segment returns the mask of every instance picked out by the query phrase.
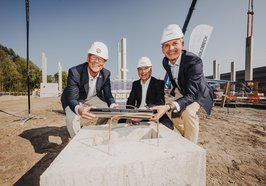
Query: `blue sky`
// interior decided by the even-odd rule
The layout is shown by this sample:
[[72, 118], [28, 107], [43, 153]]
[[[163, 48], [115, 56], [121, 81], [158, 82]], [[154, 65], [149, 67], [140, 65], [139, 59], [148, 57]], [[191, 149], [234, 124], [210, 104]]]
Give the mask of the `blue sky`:
[[[99, 0], [95, 1], [89, 0], [34, 0], [30, 0], [30, 60], [41, 68], [41, 53], [45, 52], [47, 59], [47, 72], [52, 75], [56, 73], [58, 62], [60, 62], [64, 71], [71, 67], [86, 61], [87, 52], [90, 46], [93, 41], [102, 41], [108, 46], [110, 58], [106, 64], [106, 68], [111, 70], [113, 79], [117, 74], [117, 44], [122, 37], [127, 38], [127, 54], [128, 78], [137, 77], [136, 67], [138, 59], [143, 56], [149, 57], [153, 64], [153, 76], [163, 78], [165, 73], [162, 67], [161, 62], [163, 56], [161, 49], [160, 41], [163, 28], [172, 23], [179, 24], [182, 28], [192, 0]], [[213, 60], [217, 60], [220, 65], [221, 73], [229, 72], [231, 60], [235, 62], [236, 70], [243, 70], [245, 66], [245, 43], [247, 19], [248, 0], [198, 0], [187, 30], [185, 38], [185, 48], [188, 48], [189, 36], [194, 27], [200, 24], [207, 24], [214, 27], [212, 35], [210, 39], [203, 59], [205, 75], [212, 75], [212, 69]], [[16, 53], [25, 58], [26, 56], [26, 35], [25, 4], [25, 0], [1, 0], [0, 7], [0, 44], [13, 49]], [[266, 17], [266, 0], [254, 0], [254, 48], [253, 67], [266, 66], [266, 49], [265, 45], [266, 41], [265, 33], [266, 27], [265, 21]]]

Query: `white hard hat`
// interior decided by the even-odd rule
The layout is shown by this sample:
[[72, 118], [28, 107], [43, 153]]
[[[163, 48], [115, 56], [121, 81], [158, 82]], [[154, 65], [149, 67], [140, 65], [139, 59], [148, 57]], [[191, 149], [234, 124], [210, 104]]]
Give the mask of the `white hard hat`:
[[147, 57], [141, 57], [138, 62], [137, 68], [144, 67], [149, 66], [147, 67], [152, 67], [152, 64], [149, 58]]
[[93, 54], [98, 56], [106, 60], [108, 59], [108, 50], [107, 46], [104, 43], [97, 41], [93, 43], [88, 51], [89, 54]]
[[163, 33], [161, 39], [161, 44], [165, 43], [166, 42], [174, 39], [178, 39], [184, 37], [183, 33], [180, 27], [178, 26], [180, 25], [175, 24], [171, 24], [167, 26], [163, 31]]

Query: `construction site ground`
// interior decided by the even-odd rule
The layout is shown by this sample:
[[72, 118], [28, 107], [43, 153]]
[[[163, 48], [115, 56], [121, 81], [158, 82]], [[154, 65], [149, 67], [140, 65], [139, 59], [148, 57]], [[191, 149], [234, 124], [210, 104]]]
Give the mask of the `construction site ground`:
[[[0, 110], [5, 111], [0, 113], [0, 185], [4, 186], [15, 185], [39, 185], [39, 180], [40, 176], [47, 168], [64, 147], [68, 144], [69, 139], [60, 102], [60, 98], [49, 98], [31, 97], [31, 116], [41, 117], [46, 119], [31, 119], [21, 125], [21, 118], [16, 116], [28, 117], [28, 105], [26, 96], [0, 96]], [[266, 185], [266, 110], [262, 109], [237, 107], [228, 109], [215, 106], [212, 111], [211, 116], [207, 116], [201, 109], [200, 114], [200, 132], [198, 145], [205, 149], [207, 153], [206, 172], [206, 179], [207, 185]], [[83, 120], [83, 125], [92, 124], [93, 122], [88, 123]], [[176, 171], [179, 171], [178, 166]]]

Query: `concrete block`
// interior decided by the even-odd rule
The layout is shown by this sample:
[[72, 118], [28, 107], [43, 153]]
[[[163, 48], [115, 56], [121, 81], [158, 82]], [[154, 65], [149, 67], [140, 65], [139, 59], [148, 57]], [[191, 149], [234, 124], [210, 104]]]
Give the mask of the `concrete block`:
[[157, 138], [157, 124], [153, 123], [143, 123], [140, 125], [134, 126], [130, 126], [123, 124], [112, 126], [111, 136], [109, 141], [108, 125], [89, 126], [83, 127], [80, 131], [69, 143], [40, 177], [40, 186], [71, 186], [76, 185], [81, 186], [85, 185], [100, 186], [113, 186], [138, 185], [136, 186], [159, 185], [173, 186], [180, 185], [206, 185], [206, 151], [203, 149], [187, 140], [174, 131], [170, 130], [163, 125], [159, 124], [159, 138]]
[[58, 83], [41, 83], [40, 88], [40, 97], [57, 97], [59, 96]]

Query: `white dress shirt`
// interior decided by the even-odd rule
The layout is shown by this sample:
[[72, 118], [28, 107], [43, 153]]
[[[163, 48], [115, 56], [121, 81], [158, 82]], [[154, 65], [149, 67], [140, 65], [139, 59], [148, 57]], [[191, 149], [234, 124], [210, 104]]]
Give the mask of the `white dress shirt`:
[[[178, 79], [179, 69], [181, 60], [181, 56], [183, 55], [180, 55], [176, 61], [175, 64], [172, 64], [169, 60], [169, 64], [171, 71], [172, 75], [178, 87], [179, 90], [180, 88], [180, 87], [178, 83]], [[176, 106], [176, 110], [175, 108], [174, 112], [179, 112], [180, 110], [180, 105], [175, 101], [171, 102]]]
[[[86, 100], [88, 100], [94, 96], [96, 96], [96, 87], [97, 79], [99, 76], [99, 72], [96, 77], [91, 76], [89, 72], [88, 71], [89, 79], [89, 90]], [[78, 110], [81, 106], [82, 105], [78, 105], [76, 106], [75, 107], [75, 113], [79, 116]]]
[[172, 64], [170, 61], [168, 62], [171, 70], [172, 75], [174, 79], [178, 86], [178, 88], [180, 88], [178, 84], [178, 79], [179, 69], [181, 58], [181, 54], [177, 60], [176, 60], [175, 64]]
[[142, 88], [142, 97], [141, 101], [140, 108], [146, 106], [147, 104], [146, 103], [146, 99], [147, 91], [151, 78], [151, 76], [144, 84], [141, 79], [140, 81]]
[[89, 91], [87, 96], [87, 100], [88, 100], [94, 96], [96, 95], [96, 87], [97, 79], [99, 76], [99, 72], [96, 77], [91, 76], [89, 72]]

